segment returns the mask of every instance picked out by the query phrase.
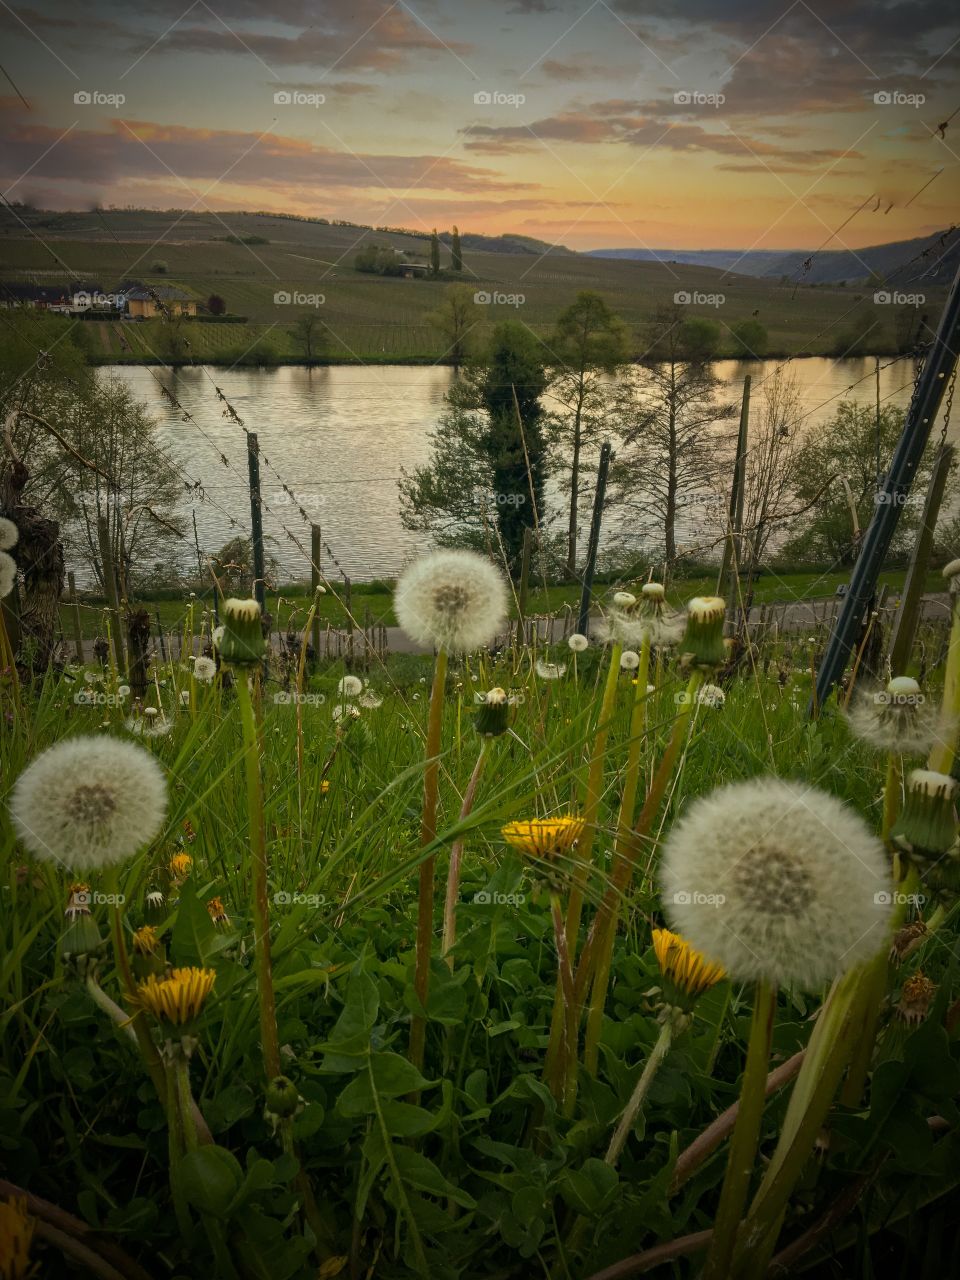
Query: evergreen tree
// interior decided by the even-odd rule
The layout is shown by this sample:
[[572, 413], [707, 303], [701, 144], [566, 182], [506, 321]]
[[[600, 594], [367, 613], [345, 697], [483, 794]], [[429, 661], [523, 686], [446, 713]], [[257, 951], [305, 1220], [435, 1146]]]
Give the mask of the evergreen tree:
[[452, 229], [451, 242], [451, 247], [452, 269], [456, 272], [462, 272], [463, 266], [461, 240], [459, 230], [455, 224]]
[[440, 271], [440, 246], [439, 237], [436, 229], [434, 229], [431, 236], [430, 257], [430, 263], [431, 275], [438, 278]]

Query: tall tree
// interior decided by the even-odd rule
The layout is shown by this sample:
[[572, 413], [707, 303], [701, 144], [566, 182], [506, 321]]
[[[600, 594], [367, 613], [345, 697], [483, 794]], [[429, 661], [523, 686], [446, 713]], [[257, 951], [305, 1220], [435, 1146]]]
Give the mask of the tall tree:
[[651, 325], [640, 374], [623, 385], [617, 402], [623, 446], [614, 474], [621, 500], [642, 518], [655, 515], [662, 525], [664, 553], [668, 568], [677, 559], [677, 520], [681, 502], [720, 506], [720, 495], [729, 475], [730, 432], [722, 425], [736, 412], [735, 405], [718, 403], [717, 394], [722, 385], [708, 364], [720, 344], [720, 327], [710, 320], [686, 315], [683, 306], [658, 308]]
[[555, 439], [561, 446], [561, 464], [569, 469], [569, 500], [566, 571], [568, 577], [576, 577], [576, 567], [582, 459], [584, 449], [595, 444], [604, 422], [607, 399], [602, 376], [612, 374], [627, 357], [626, 329], [622, 321], [610, 309], [601, 294], [582, 290], [573, 302], [561, 315], [549, 344], [552, 377], [550, 389], [552, 395], [562, 406], [562, 413], [555, 416]]
[[456, 225], [452, 227], [451, 242], [451, 249], [452, 269], [456, 272], [462, 272], [463, 268], [462, 250], [460, 234]]
[[440, 243], [438, 234], [435, 227], [431, 235], [430, 254], [430, 268], [432, 276], [438, 277], [440, 273]]
[[469, 365], [447, 395], [447, 407], [432, 435], [430, 461], [408, 473], [402, 468], [399, 485], [401, 518], [406, 528], [430, 534], [439, 544], [483, 547], [498, 555], [498, 539], [511, 573], [519, 567], [524, 528], [542, 519], [547, 462], [542, 399], [547, 383], [543, 348], [529, 329], [514, 320], [496, 325], [481, 359]]
[[298, 317], [293, 326], [294, 336], [306, 359], [311, 362], [321, 354], [324, 348], [326, 337], [326, 328], [316, 312], [305, 312]]

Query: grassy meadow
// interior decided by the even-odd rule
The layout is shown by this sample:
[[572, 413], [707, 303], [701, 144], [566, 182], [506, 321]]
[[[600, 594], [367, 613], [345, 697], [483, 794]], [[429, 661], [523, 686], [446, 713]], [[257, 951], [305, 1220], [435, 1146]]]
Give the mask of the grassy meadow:
[[[356, 272], [353, 259], [364, 243], [388, 244], [426, 261], [429, 238], [251, 214], [230, 214], [227, 219], [189, 211], [171, 220], [171, 214], [113, 210], [100, 213], [41, 213], [26, 217], [31, 232], [9, 217], [0, 222], [0, 282], [60, 283], [72, 277], [96, 282], [108, 293], [125, 277], [181, 288], [200, 303], [216, 292], [231, 314], [247, 317], [246, 325], [210, 321], [184, 327], [190, 350], [174, 359], [220, 363], [257, 360], [263, 343], [267, 361], [302, 361], [304, 354], [293, 328], [300, 314], [317, 314], [328, 332], [321, 359], [331, 362], [433, 362], [445, 358], [447, 343], [429, 319], [458, 281], [486, 294], [523, 299], [517, 306], [508, 300], [475, 306], [474, 338], [503, 318], [520, 318], [538, 335], [547, 338], [560, 314], [580, 290], [596, 290], [637, 336], [638, 349], [653, 313], [680, 293], [723, 296], [722, 304], [692, 302], [690, 312], [718, 321], [722, 334], [721, 355], [734, 353], [732, 329], [753, 316], [767, 329], [769, 356], [897, 352], [895, 307], [875, 307], [872, 289], [786, 284], [682, 264], [615, 261], [568, 253], [517, 253], [466, 251], [460, 278], [406, 280]], [[124, 363], [169, 362], [160, 320], [132, 323], [84, 322], [91, 361]], [[277, 293], [323, 296], [322, 304], [276, 304]], [[925, 305], [935, 314], [945, 290], [928, 289]], [[441, 245], [441, 266], [449, 270], [449, 248]], [[268, 243], [232, 243], [230, 235]]]
[[[958, 1186], [956, 1089], [959, 1082], [955, 897], [889, 840], [904, 775], [918, 760], [878, 752], [854, 734], [836, 698], [811, 722], [806, 711], [822, 640], [788, 636], [710, 660], [690, 630], [673, 646], [653, 627], [633, 650], [614, 634], [610, 643], [378, 659], [360, 675], [293, 650], [264, 664], [238, 647], [242, 617], [202, 662], [153, 657], [147, 671], [72, 664], [31, 683], [4, 668], [0, 843], [3, 861], [3, 1177], [34, 1197], [0, 1227], [29, 1248], [45, 1276], [100, 1275], [290, 1280], [337, 1276], [586, 1279], [641, 1273], [672, 1276], [790, 1274], [877, 1274], [878, 1258], [906, 1267], [921, 1235], [940, 1241], [942, 1275], [958, 1262], [947, 1194]], [[678, 817], [715, 788], [772, 774], [838, 798], [869, 832], [882, 832], [898, 899], [867, 963], [830, 982], [784, 984], [775, 995], [766, 1053], [758, 1052], [756, 984], [696, 969], [685, 941], [663, 952], [662, 858]], [[65, 847], [35, 857], [12, 784], [54, 745], [92, 734], [149, 756], [164, 776], [168, 806], [154, 834], [114, 866], [79, 873]], [[960, 631], [925, 623], [921, 638], [928, 653], [948, 651], [948, 684], [960, 663]], [[142, 990], [167, 976], [172, 1003], [159, 1012]], [[191, 640], [201, 607], [168, 601]], [[213, 973], [202, 995], [168, 969]], [[922, 695], [936, 707], [945, 673], [932, 669]], [[762, 1243], [749, 1247], [734, 1234], [741, 1216]], [[554, 846], [534, 841], [532, 822], [546, 819]], [[830, 939], [811, 932], [803, 943], [813, 955]], [[115, 796], [136, 814], [142, 794]], [[67, 780], [49, 782], [53, 809]]]

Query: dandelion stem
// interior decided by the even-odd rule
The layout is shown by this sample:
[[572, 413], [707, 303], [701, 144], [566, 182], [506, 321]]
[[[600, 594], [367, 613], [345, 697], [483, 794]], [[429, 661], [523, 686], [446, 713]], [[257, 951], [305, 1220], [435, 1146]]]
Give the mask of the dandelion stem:
[[[588, 871], [591, 860], [602, 788], [604, 755], [615, 703], [622, 645], [615, 642], [611, 647], [609, 662], [596, 732], [589, 761], [583, 810], [584, 830], [578, 849], [578, 866], [568, 897], [565, 926], [566, 947], [574, 963]], [[544, 1080], [557, 1098], [562, 1095], [563, 1083], [573, 1068], [563, 1059], [571, 1053], [576, 1057], [578, 1036], [571, 1042], [565, 1031], [569, 1016], [558, 974], [549, 1039], [545, 1062]]]
[[741, 1088], [738, 1116], [731, 1141], [723, 1184], [710, 1247], [703, 1275], [704, 1280], [728, 1280], [740, 1221], [746, 1204], [751, 1174], [754, 1167], [765, 1099], [767, 1074], [776, 1002], [776, 988], [762, 980], [757, 985], [746, 1063]]
[[242, 724], [253, 885], [252, 908], [255, 930], [255, 951], [260, 1017], [261, 1042], [265, 1076], [268, 1081], [281, 1074], [270, 951], [270, 926], [268, 896], [268, 873], [262, 779], [260, 765], [260, 740], [256, 715], [247, 681], [247, 670], [241, 667], [234, 673]]
[[637, 1116], [658, 1070], [669, 1052], [673, 1035], [673, 1019], [668, 1016], [663, 1023], [658, 1037], [613, 1135], [604, 1158], [607, 1165], [616, 1166], [630, 1132], [635, 1124]]
[[954, 593], [953, 598], [952, 622], [944, 678], [944, 682], [937, 739], [929, 755], [928, 769], [950, 775], [956, 751], [957, 734], [960, 721], [960, 593]]
[[181, 1235], [185, 1243], [189, 1246], [191, 1242], [192, 1226], [187, 1203], [182, 1184], [181, 1169], [181, 1160], [183, 1152], [182, 1127], [178, 1095], [177, 1068], [168, 1056], [165, 1065], [167, 1085], [166, 1096], [168, 1127], [168, 1151], [170, 1183], [175, 1215]]
[[[456, 909], [459, 893], [460, 871], [464, 842], [463, 837], [459, 837], [452, 846], [448, 870], [445, 900], [442, 942], [442, 952], [452, 972], [454, 965], [452, 951], [456, 938]], [[472, 773], [464, 793], [459, 816], [460, 822], [464, 821], [472, 810], [478, 787], [488, 754], [489, 738], [484, 738]]]
[[[434, 841], [436, 833], [443, 703], [447, 666], [447, 651], [441, 647], [436, 655], [428, 721], [420, 847], [427, 847]], [[430, 960], [433, 926], [435, 855], [431, 853], [420, 863], [414, 987], [419, 1006], [425, 1008], [429, 990]], [[414, 1014], [411, 1024], [409, 1055], [414, 1067], [422, 1068], [425, 1050], [426, 1020], [424, 1014]]]
[[[650, 651], [650, 632], [645, 630], [642, 641], [630, 725], [630, 737], [614, 851], [614, 866], [626, 861], [629, 847], [639, 780], [645, 722]], [[599, 1057], [599, 1043], [616, 931], [615, 922], [619, 907], [619, 900], [614, 905], [614, 919], [605, 930], [597, 963], [597, 973], [592, 988], [585, 1036], [584, 1066], [591, 1076], [596, 1074]]]

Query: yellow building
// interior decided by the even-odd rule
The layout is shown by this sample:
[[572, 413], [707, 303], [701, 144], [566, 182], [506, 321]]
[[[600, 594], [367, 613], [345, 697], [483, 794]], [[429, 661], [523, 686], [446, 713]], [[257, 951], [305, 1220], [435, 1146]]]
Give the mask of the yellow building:
[[172, 286], [161, 285], [148, 287], [137, 285], [125, 291], [127, 316], [134, 319], [148, 319], [164, 314], [164, 308], [168, 314], [194, 316], [198, 313], [196, 301], [180, 290]]

